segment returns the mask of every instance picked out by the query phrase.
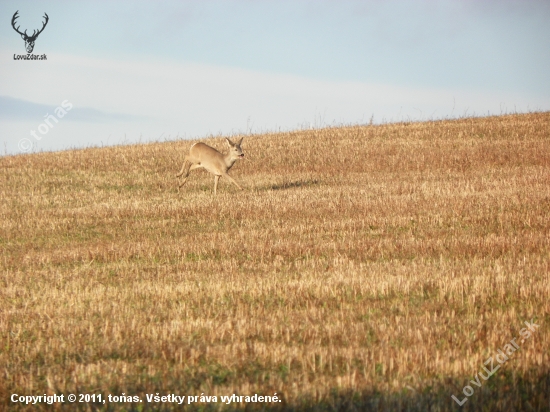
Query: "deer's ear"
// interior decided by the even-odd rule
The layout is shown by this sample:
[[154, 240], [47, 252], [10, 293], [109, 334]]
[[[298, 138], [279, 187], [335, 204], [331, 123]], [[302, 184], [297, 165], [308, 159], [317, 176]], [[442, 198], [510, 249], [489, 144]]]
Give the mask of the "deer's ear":
[[25, 35], [23, 34], [21, 34], [21, 37], [24, 41], [25, 39]]
[[232, 141], [228, 139], [230, 138], [225, 138], [227, 143], [229, 147], [233, 147], [234, 146], [233, 142], [230, 142]]
[[244, 138], [244, 136], [242, 137], [241, 138], [238, 142], [238, 143], [236, 144], [240, 146]]

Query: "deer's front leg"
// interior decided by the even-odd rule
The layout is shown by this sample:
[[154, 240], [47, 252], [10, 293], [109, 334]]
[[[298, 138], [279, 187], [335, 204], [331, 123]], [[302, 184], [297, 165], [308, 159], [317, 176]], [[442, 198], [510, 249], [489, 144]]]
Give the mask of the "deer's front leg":
[[225, 172], [224, 177], [225, 177], [232, 183], [237, 186], [240, 190], [244, 190], [243, 189], [231, 176], [226, 173]]
[[219, 175], [215, 175], [214, 182], [214, 193], [216, 196], [217, 192], [217, 188], [220, 177]]

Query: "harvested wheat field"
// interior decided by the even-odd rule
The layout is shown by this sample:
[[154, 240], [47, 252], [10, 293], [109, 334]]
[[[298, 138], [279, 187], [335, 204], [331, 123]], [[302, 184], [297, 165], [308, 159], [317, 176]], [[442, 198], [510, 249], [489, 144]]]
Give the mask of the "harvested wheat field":
[[[242, 145], [245, 155], [229, 172], [245, 189], [241, 191], [223, 178], [213, 196], [213, 176], [202, 170], [192, 172], [186, 185], [178, 191], [176, 176], [192, 142], [183, 141], [0, 157], [1, 186], [0, 279], [0, 410], [51, 410], [45, 402], [26, 405], [21, 396], [64, 395], [60, 409], [125, 411], [158, 410], [193, 410], [409, 410], [413, 411], [482, 410], [549, 410], [550, 398], [550, 112], [455, 120], [346, 127], [246, 136]], [[96, 394], [96, 403], [67, 403], [68, 394]], [[245, 402], [253, 394], [273, 397], [270, 402]], [[219, 149], [226, 149], [220, 137], [204, 140]], [[186, 396], [182, 405], [160, 396]]]

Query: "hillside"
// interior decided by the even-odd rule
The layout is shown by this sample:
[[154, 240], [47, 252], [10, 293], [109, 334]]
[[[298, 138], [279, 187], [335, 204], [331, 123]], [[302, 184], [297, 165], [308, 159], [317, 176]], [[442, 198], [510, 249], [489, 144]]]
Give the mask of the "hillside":
[[[214, 197], [212, 176], [201, 170], [193, 171], [186, 186], [178, 191], [176, 175], [192, 142], [183, 141], [0, 157], [0, 406], [16, 410], [46, 410], [47, 404], [28, 406], [10, 401], [11, 395], [82, 394], [140, 396], [142, 403], [106, 402], [107, 410], [181, 410], [176, 403], [147, 402], [146, 394], [218, 396], [218, 403], [192, 403], [191, 408], [252, 408], [340, 410], [457, 410], [466, 384], [473, 390], [461, 410], [544, 410], [550, 403], [550, 112], [459, 120], [348, 127], [246, 136], [242, 144], [246, 157], [229, 172], [246, 190], [240, 191], [222, 179]], [[494, 375], [473, 385], [485, 362], [514, 338], [518, 346]], [[221, 395], [276, 395], [283, 402], [222, 404]], [[526, 321], [538, 324], [527, 339], [520, 331]], [[202, 140], [225, 151], [222, 138]], [[76, 402], [72, 407], [87, 411], [88, 404]]]

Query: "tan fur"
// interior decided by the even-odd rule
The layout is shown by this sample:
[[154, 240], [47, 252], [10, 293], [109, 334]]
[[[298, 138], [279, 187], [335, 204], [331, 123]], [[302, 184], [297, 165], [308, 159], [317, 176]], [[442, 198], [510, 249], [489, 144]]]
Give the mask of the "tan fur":
[[184, 181], [179, 185], [180, 189], [186, 182], [190, 172], [195, 169], [202, 167], [211, 173], [215, 175], [214, 184], [214, 194], [216, 194], [219, 178], [223, 176], [242, 190], [242, 188], [227, 172], [233, 165], [237, 159], [245, 157], [241, 148], [242, 138], [236, 143], [234, 143], [226, 137], [226, 141], [229, 147], [229, 152], [224, 155], [217, 150], [203, 143], [196, 143], [190, 148], [189, 155], [186, 156], [181, 170], [175, 177], [179, 177], [183, 175]]

